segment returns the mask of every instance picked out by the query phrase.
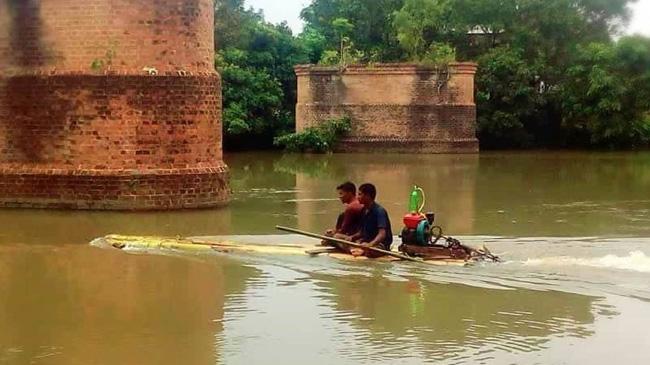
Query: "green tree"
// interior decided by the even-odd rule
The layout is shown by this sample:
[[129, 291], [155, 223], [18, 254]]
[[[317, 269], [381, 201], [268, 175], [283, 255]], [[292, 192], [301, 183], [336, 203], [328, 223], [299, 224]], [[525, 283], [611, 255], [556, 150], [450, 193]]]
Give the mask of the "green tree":
[[615, 44], [593, 43], [579, 48], [576, 62], [567, 70], [572, 82], [567, 82], [562, 89], [562, 105], [564, 113], [563, 123], [573, 136], [575, 141], [583, 144], [614, 148], [626, 148], [644, 146], [650, 142], [650, 39], [639, 37], [624, 37]]
[[395, 12], [394, 19], [394, 24], [399, 42], [406, 52], [411, 60], [420, 61], [427, 59], [429, 55], [440, 53], [438, 48], [450, 48], [449, 46], [437, 42], [444, 39], [455, 30], [452, 20], [452, 5], [450, 0], [406, 0], [403, 7], [399, 11]]
[[216, 65], [222, 75], [223, 85], [223, 111], [225, 142], [226, 148], [267, 147], [272, 146], [273, 137], [292, 129], [296, 99], [295, 75], [293, 69], [294, 65], [308, 62], [309, 58], [308, 50], [299, 38], [295, 38], [286, 24], [273, 25], [266, 22], [262, 14], [251, 9], [245, 9], [243, 0], [217, 0], [215, 19], [217, 53]]
[[[488, 147], [583, 145], [590, 145], [573, 139], [579, 136], [574, 131], [570, 132], [564, 120], [566, 95], [560, 91], [571, 87], [574, 82], [569, 71], [575, 63], [580, 49], [593, 42], [612, 44], [612, 36], [628, 17], [627, 0], [500, 0], [496, 3], [488, 0], [452, 0], [452, 18], [456, 28], [470, 33], [464, 36], [459, 33], [452, 37], [459, 59], [473, 59], [479, 61], [479, 72], [477, 76], [480, 141]], [[524, 93], [531, 102], [525, 102], [515, 109], [494, 105], [494, 99], [486, 99], [485, 95], [494, 95], [495, 89], [519, 95], [530, 86], [535, 94]], [[508, 78], [494, 62], [504, 67], [516, 67], [513, 71], [525, 69], [530, 71], [522, 84], [513, 83], [512, 77], [521, 73], [514, 73]], [[496, 50], [508, 49], [515, 53], [508, 58], [517, 57], [519, 61], [517, 66], [513, 63], [502, 63], [503, 58], [496, 57]], [[591, 145], [599, 145], [594, 138]], [[505, 101], [514, 99], [506, 96]]]
[[339, 49], [337, 33], [332, 22], [337, 18], [346, 19], [354, 26], [354, 32], [349, 35], [350, 41], [364, 56], [363, 61], [391, 61], [403, 59], [403, 53], [400, 48], [392, 23], [393, 13], [402, 7], [404, 0], [313, 0], [307, 7], [302, 10], [301, 15], [306, 24], [306, 29], [318, 32], [328, 41], [324, 49]]
[[534, 138], [526, 123], [539, 114], [540, 99], [536, 79], [537, 70], [522, 59], [520, 50], [512, 49], [508, 47], [499, 47], [491, 50], [480, 58], [481, 70], [476, 79], [477, 89], [477, 109], [479, 133], [481, 137], [481, 143], [483, 147], [528, 147], [534, 143]]
[[241, 143], [241, 137], [247, 138], [252, 135], [261, 136], [272, 135], [273, 131], [282, 128], [283, 124], [287, 123], [286, 116], [282, 112], [282, 103], [283, 95], [281, 84], [267, 72], [246, 65], [250, 56], [246, 51], [234, 48], [229, 48], [218, 53], [217, 63], [223, 82], [224, 109], [223, 114], [225, 136], [236, 140]]
[[343, 18], [337, 18], [332, 21], [332, 26], [334, 30], [340, 41], [339, 53], [340, 59], [340, 65], [345, 65], [346, 61], [346, 42], [349, 46], [350, 39], [348, 37], [354, 29], [354, 25], [347, 19]]
[[455, 59], [479, 61], [479, 70], [476, 77], [479, 136], [483, 147], [589, 146], [640, 146], [645, 144], [648, 115], [647, 37], [625, 37], [616, 43], [613, 38], [629, 18], [628, 5], [636, 0], [314, 0], [300, 13], [306, 24], [303, 32], [296, 38], [285, 25], [268, 24], [261, 13], [244, 8], [243, 0], [217, 0], [215, 22], [219, 66], [224, 77], [224, 115], [227, 145], [261, 136], [268, 146], [272, 137], [291, 129], [296, 96], [293, 66], [298, 63], [317, 62], [332, 64], [358, 62], [390, 62], [412, 60], [439, 66]]
[[316, 64], [321, 60], [323, 54], [326, 50], [328, 46], [328, 41], [324, 35], [314, 28], [306, 25], [302, 32], [299, 36], [299, 41], [305, 48], [307, 52], [308, 58], [309, 63]]

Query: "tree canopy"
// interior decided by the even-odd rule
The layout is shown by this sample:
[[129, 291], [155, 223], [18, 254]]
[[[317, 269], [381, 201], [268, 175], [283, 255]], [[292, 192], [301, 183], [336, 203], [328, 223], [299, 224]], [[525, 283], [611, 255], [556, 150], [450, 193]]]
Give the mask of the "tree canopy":
[[223, 111], [225, 142], [226, 148], [271, 147], [274, 136], [292, 129], [296, 96], [294, 65], [309, 62], [309, 52], [305, 42], [294, 36], [286, 24], [273, 25], [264, 20], [263, 14], [244, 7], [244, 0], [217, 0], [215, 8], [215, 38], [217, 51], [216, 66], [220, 72], [223, 82]]
[[244, 7], [243, 0], [217, 0], [216, 19], [217, 64], [224, 79], [224, 117], [227, 146], [239, 146], [252, 136], [262, 137], [268, 146], [274, 137], [292, 129], [296, 94], [293, 66], [298, 63], [415, 62], [443, 65], [453, 60], [479, 62], [479, 70], [476, 77], [479, 138], [483, 148], [546, 147], [603, 147], [620, 148], [648, 146], [650, 139], [650, 39], [641, 36], [621, 37], [621, 30], [629, 17], [629, 4], [636, 0], [313, 0], [300, 12], [306, 26], [301, 34], [294, 36], [285, 24], [273, 25], [266, 22], [262, 13]]

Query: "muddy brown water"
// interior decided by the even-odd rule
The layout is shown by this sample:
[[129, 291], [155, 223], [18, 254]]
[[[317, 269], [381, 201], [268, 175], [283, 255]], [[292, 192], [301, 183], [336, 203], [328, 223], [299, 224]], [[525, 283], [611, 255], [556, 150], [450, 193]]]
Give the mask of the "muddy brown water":
[[[642, 364], [650, 360], [650, 153], [502, 152], [455, 156], [389, 155], [345, 155], [301, 156], [266, 153], [245, 153], [225, 156], [232, 169], [233, 202], [227, 209], [142, 213], [0, 210], [0, 364], [277, 364], [419, 364], [423, 363], [546, 364]], [[346, 179], [377, 184], [380, 201], [388, 210], [397, 233], [412, 183], [421, 185], [427, 193], [427, 205], [447, 232], [472, 245], [485, 244], [506, 259], [506, 263], [465, 268], [431, 268], [405, 263], [349, 263], [321, 257], [240, 254], [230, 255], [203, 255], [168, 252], [121, 251], [89, 246], [91, 239], [112, 233], [141, 235], [226, 236], [231, 239], [272, 244], [289, 243], [311, 245], [314, 241], [273, 231], [276, 223], [316, 232], [328, 228], [340, 208], [333, 187]]]

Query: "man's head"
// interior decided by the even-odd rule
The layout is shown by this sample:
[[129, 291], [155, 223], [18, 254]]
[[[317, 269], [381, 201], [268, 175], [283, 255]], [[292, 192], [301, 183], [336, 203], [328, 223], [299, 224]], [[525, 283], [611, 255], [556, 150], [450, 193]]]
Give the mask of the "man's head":
[[372, 184], [365, 183], [359, 187], [358, 195], [358, 199], [360, 203], [367, 207], [374, 203], [377, 194], [375, 186]]
[[347, 204], [353, 201], [356, 195], [357, 190], [355, 184], [349, 181], [342, 184], [337, 187], [338, 196], [342, 203]]

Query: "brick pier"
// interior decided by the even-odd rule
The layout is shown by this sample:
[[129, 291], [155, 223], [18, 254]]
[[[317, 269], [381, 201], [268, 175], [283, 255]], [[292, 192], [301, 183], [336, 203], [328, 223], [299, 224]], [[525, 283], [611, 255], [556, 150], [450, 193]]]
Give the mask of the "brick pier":
[[143, 210], [212, 207], [227, 203], [229, 197], [228, 170], [222, 159], [221, 104], [220, 78], [214, 69], [213, 0], [0, 0], [0, 207]]
[[353, 131], [340, 143], [338, 150], [348, 152], [459, 153], [477, 153], [479, 148], [476, 133], [476, 107], [474, 99], [474, 79], [476, 63], [454, 63], [442, 70], [411, 64], [352, 65], [341, 70], [337, 67], [324, 67], [304, 65], [294, 67], [298, 80], [297, 131], [335, 117], [349, 116], [353, 123]]

